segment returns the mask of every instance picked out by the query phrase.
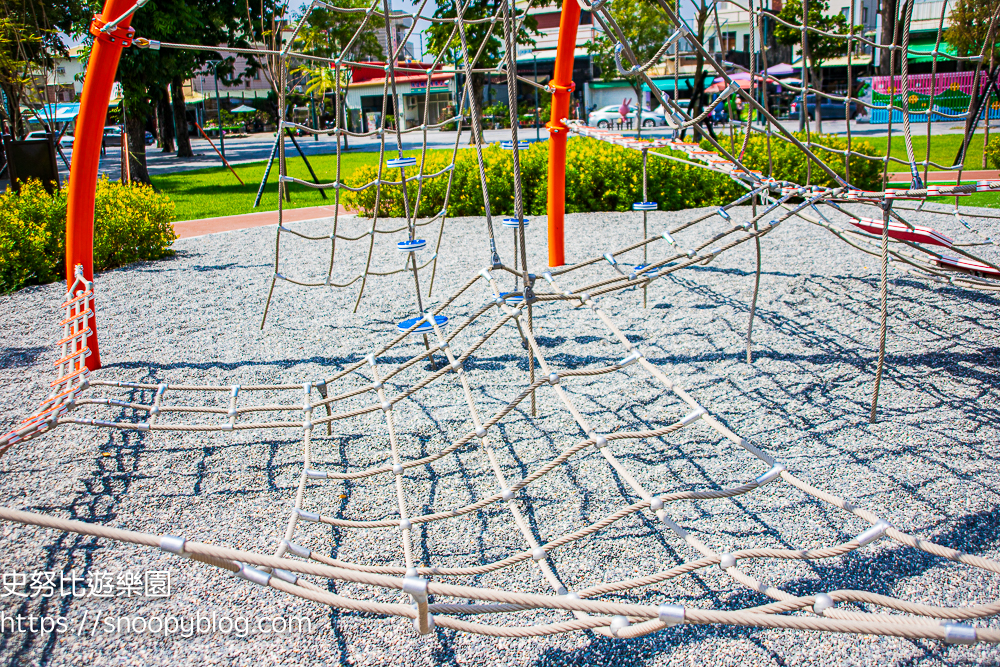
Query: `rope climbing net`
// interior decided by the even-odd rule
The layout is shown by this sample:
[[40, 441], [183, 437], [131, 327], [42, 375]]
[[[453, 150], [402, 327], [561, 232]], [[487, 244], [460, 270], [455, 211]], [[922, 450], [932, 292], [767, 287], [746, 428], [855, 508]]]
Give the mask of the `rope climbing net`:
[[[227, 386], [110, 381], [84, 367], [95, 292], [80, 270], [66, 297], [62, 350], [52, 394], [34, 415], [0, 439], [0, 452], [65, 425], [151, 432], [292, 432], [301, 442], [297, 489], [284, 507], [282, 536], [269, 553], [231, 548], [176, 536], [134, 532], [0, 507], [2, 519], [153, 547], [228, 571], [250, 582], [335, 608], [410, 619], [422, 635], [438, 627], [495, 636], [525, 637], [588, 630], [610, 637], [636, 637], [683, 623], [814, 630], [937, 639], [951, 643], [1000, 642], [1000, 630], [962, 623], [1000, 613], [1000, 603], [944, 608], [860, 590], [820, 590], [800, 596], [754, 572], [765, 561], [817, 561], [844, 556], [882, 539], [971, 568], [1000, 574], [1000, 562], [955, 550], [905, 533], [868, 510], [818, 488], [724, 425], [626, 336], [604, 306], [606, 296], [639, 288], [752, 241], [760, 254], [760, 240], [792, 217], [816, 224], [858, 249], [882, 257], [883, 359], [887, 268], [890, 258], [906, 270], [963, 287], [996, 290], [1000, 269], [934, 230], [909, 223], [899, 201], [1000, 189], [1000, 181], [925, 187], [916, 172], [906, 191], [860, 192], [816, 157], [810, 145], [785, 132], [695, 39], [693, 44], [727, 80], [726, 95], [740, 94], [768, 119], [765, 134], [793, 142], [817, 168], [836, 176], [837, 188], [785, 182], [746, 167], [739, 156], [712, 139], [714, 151], [676, 140], [639, 141], [566, 122], [569, 131], [642, 151], [644, 199], [632, 206], [643, 218], [644, 237], [632, 244], [570, 265], [529, 273], [516, 116], [512, 117], [514, 212], [504, 223], [516, 230], [515, 263], [502, 262], [495, 239], [481, 142], [475, 142], [491, 263], [438, 305], [425, 309], [418, 280], [420, 239], [416, 230], [437, 221], [439, 248], [446, 212], [419, 221], [405, 185], [415, 180], [417, 201], [427, 178], [453, 178], [457, 140], [449, 168], [429, 175], [401, 150], [404, 131], [422, 132], [426, 151], [428, 124], [409, 130], [387, 127], [388, 105], [395, 104], [396, 57], [386, 65], [378, 178], [364, 188], [402, 188], [406, 225], [381, 231], [373, 218], [365, 271], [351, 282], [367, 280], [376, 233], [407, 233], [399, 244], [414, 278], [417, 311], [386, 344], [360, 351], [362, 358], [330, 376], [290, 383]], [[822, 546], [721, 548], [707, 532], [683, 528], [682, 504], [778, 493], [778, 488], [869, 525], [852, 538]], [[728, 175], [747, 190], [741, 198], [669, 229], [649, 234], [648, 161], [653, 156]], [[655, 541], [676, 544], [689, 555], [667, 567], [569, 590], [565, 571], [582, 558], [590, 542], [642, 516], [655, 527]], [[697, 440], [728, 443], [711, 451], [737, 461], [742, 480], [722, 487], [666, 491], [653, 487], [628, 453], [656, 451], [672, 440], [696, 433]], [[548, 530], [534, 520], [552, 478], [580, 462], [596, 463], [625, 484], [617, 505], [572, 527]], [[535, 311], [580, 313], [617, 345], [617, 363], [566, 368], [539, 343], [533, 320]], [[623, 430], [589, 415], [577, 390], [584, 382], [608, 380], [618, 374], [657, 386], [657, 413], [647, 429]], [[733, 582], [772, 601], [740, 609], [705, 608], [665, 599], [647, 604], [649, 587], [703, 574], [716, 567]], [[423, 543], [438, 526], [496, 516], [516, 537], [500, 554], [431, 558]], [[507, 427], [520, 416], [541, 411], [558, 413], [570, 427], [559, 433], [558, 451], [518, 471], [504, 461], [513, 446]], [[482, 469], [490, 482], [466, 502], [440, 501], [425, 512], [423, 471], [450, 461]], [[387, 449], [380, 462], [344, 457], [332, 443], [335, 429], [377, 418]], [[431, 386], [446, 392], [446, 404], [462, 409], [461, 430], [428, 440], [412, 403]], [[507, 77], [511, 114], [516, 114], [515, 35], [527, 9], [501, 3], [497, 15], [478, 20], [501, 32], [505, 48], [499, 72]], [[348, 517], [328, 499], [353, 482], [390, 490], [391, 506], [369, 507], [363, 516]], [[478, 368], [477, 353], [512, 330], [526, 349], [526, 370]], [[637, 63], [604, 2], [588, 7], [605, 30], [622, 38], [616, 52], [624, 75], [646, 77], [651, 65]], [[368, 558], [331, 557], [329, 534], [316, 527], [369, 535]], [[479, 54], [470, 54], [461, 4], [452, 31], [461, 44], [466, 80], [458, 115], [444, 122], [461, 121], [475, 70]], [[657, 57], [677, 57], [679, 36], [693, 39], [673, 7], [657, 2], [677, 30]], [[283, 130], [278, 133], [280, 188], [296, 183], [344, 191], [339, 170], [333, 183], [313, 184], [286, 175]], [[387, 2], [358, 11], [312, 2], [337, 11], [366, 13], [362, 28], [392, 15]], [[288, 49], [253, 52], [272, 59], [283, 91], [288, 59], [298, 57]], [[675, 131], [700, 124], [708, 112], [692, 119], [675, 105], [669, 122]], [[500, 587], [481, 584], [500, 572], [525, 573]], [[330, 266], [339, 235], [336, 217], [330, 236], [304, 238], [330, 242]], [[405, 349], [414, 333], [423, 336], [424, 349], [413, 355]], [[877, 206], [881, 219], [866, 218], [848, 207]], [[498, 374], [516, 389], [497, 401]], [[323, 281], [288, 279], [299, 284], [331, 285], [329, 269]], [[277, 251], [271, 289], [282, 276]], [[624, 255], [642, 250], [642, 262], [625, 262]], [[960, 257], [940, 255], [927, 245], [948, 248]], [[720, 220], [732, 223], [722, 231], [704, 231]], [[481, 136], [477, 114], [472, 113], [473, 136]], [[476, 285], [489, 295], [485, 302], [473, 294]], [[338, 139], [350, 133], [338, 126], [330, 130]], [[336, 69], [352, 63], [339, 58], [329, 61]], [[298, 233], [279, 223], [278, 247], [283, 233]], [[191, 45], [157, 44], [158, 48], [195, 48]], [[395, 135], [395, 151], [385, 147], [389, 135]], [[398, 181], [382, 177], [398, 168]], [[733, 210], [750, 206], [750, 218]], [[596, 280], [583, 269], [603, 271]]]
[[[605, 330], [620, 350], [621, 360], [606, 366], [567, 370], [548, 358], [528, 323], [523, 295], [502, 293], [496, 272], [512, 272], [504, 266], [484, 270], [408, 330], [331, 377], [295, 384], [203, 386], [106, 381], [61, 367], [54, 396], [40, 414], [0, 440], [4, 448], [65, 424], [146, 431], [221, 431], [286, 429], [301, 435], [301, 467], [294, 499], [288, 503], [284, 535], [271, 554], [233, 549], [176, 536], [146, 534], [3, 508], [0, 518], [149, 546], [227, 570], [251, 582], [339, 608], [412, 619], [421, 634], [436, 626], [495, 636], [535, 636], [587, 629], [612, 637], [634, 637], [686, 622], [934, 638], [954, 643], [999, 642], [1000, 631], [959, 622], [1000, 613], [1000, 603], [961, 607], [938, 607], [852, 589], [794, 595], [752, 574], [754, 562], [772, 559], [811, 561], [843, 556], [884, 538], [948, 560], [1000, 574], [1000, 563], [931, 543], [894, 528], [876, 514], [819, 489], [787, 469], [763, 450], [730, 430], [632, 344], [599, 303], [599, 294], [615, 290], [616, 278], [563, 290], [563, 278], [546, 271], [534, 304], [582, 310]], [[686, 531], [677, 513], [681, 503], [764, 494], [775, 484], [787, 485], [809, 499], [838, 508], [871, 525], [854, 537], [839, 543], [809, 548], [750, 548], [727, 552], [711, 547], [708, 535]], [[570, 591], [563, 582], [559, 567], [580, 557], [587, 541], [641, 514], [650, 516], [658, 530], [685, 545], [696, 556], [661, 570]], [[690, 428], [706, 431], [699, 437], [728, 441], [747, 478], [728, 487], [659, 492], [650, 488], [620, 454], [636, 449], [651, 451]], [[526, 516], [545, 494], [541, 487], [559, 470], [587, 459], [600, 462], [627, 484], [630, 501], [589, 522], [543, 539]], [[669, 399], [651, 429], [619, 432], [586, 416], [573, 389], [578, 382], [620, 373], [655, 383]], [[515, 527], [522, 546], [510, 545], [508, 554], [471, 565], [430, 562], [419, 538], [442, 523], [463, 521], [486, 512], [502, 512]], [[578, 431], [555, 455], [515, 477], [503, 463], [506, 424], [535, 392], [546, 392], [540, 403], [565, 413]], [[774, 600], [767, 604], [736, 610], [707, 609], [664, 602], [656, 605], [618, 601], [614, 598], [717, 566], [737, 583]], [[512, 321], [525, 338], [540, 372], [488, 413], [477, 395], [497, 381], [486, 371], [473, 370], [476, 352]], [[420, 470], [472, 452], [493, 481], [475, 501], [419, 513]], [[448, 384], [457, 405], [465, 404], [467, 429], [420, 457], [408, 445], [421, 435], [409, 399], [430, 384]], [[340, 458], [324, 433], [366, 415], [381, 415], [390, 450], [384, 463], [358, 466]], [[346, 518], [322, 502], [343, 484], [367, 482], [394, 488], [394, 507], [376, 510], [377, 519]], [[381, 554], [396, 554], [397, 566], [329, 557], [328, 537], [309, 528], [314, 525], [334, 526], [342, 531], [377, 531]], [[463, 580], [527, 566], [551, 589], [550, 595], [462, 584]], [[485, 284], [492, 297], [445, 333], [435, 317], [476, 284]], [[80, 280], [66, 300], [66, 343], [86, 338], [84, 305], [91, 297], [90, 286]], [[434, 345], [398, 365], [385, 361], [420, 325], [430, 329]], [[395, 602], [331, 593], [323, 579], [402, 596]], [[673, 254], [681, 266], [711, 258], [712, 254], [693, 249]], [[836, 606], [855, 601], [905, 614], [859, 612]], [[550, 617], [534, 623], [517, 623], [518, 614], [549, 609]], [[124, 416], [114, 419], [81, 416], [81, 412], [118, 409]], [[505, 619], [493, 625], [472, 620], [485, 614]], [[440, 357], [437, 371], [422, 365], [433, 355]], [[633, 287], [648, 280], [629, 275], [623, 277]], [[184, 402], [208, 395], [206, 405]], [[748, 231], [748, 239], [768, 233]]]

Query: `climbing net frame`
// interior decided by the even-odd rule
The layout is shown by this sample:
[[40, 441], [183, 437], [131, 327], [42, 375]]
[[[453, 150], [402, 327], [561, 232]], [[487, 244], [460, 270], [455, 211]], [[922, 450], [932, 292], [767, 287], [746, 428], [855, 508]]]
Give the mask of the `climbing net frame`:
[[[482, 172], [492, 263], [439, 305], [421, 313], [393, 339], [333, 376], [299, 383], [235, 386], [104, 381], [86, 370], [94, 290], [82, 269], [76, 272], [65, 302], [64, 337], [53, 394], [35, 415], [0, 439], [0, 452], [65, 424], [146, 431], [219, 431], [288, 429], [301, 434], [301, 471], [283, 537], [271, 555], [207, 544], [177, 536], [139, 533], [0, 508], [1, 518], [153, 547], [227, 570], [248, 581], [334, 607], [412, 619], [423, 635], [436, 626], [495, 636], [536, 636], [587, 629], [610, 637], [635, 637], [686, 622], [933, 638], [952, 643], [1000, 642], [1000, 631], [960, 623], [1000, 613], [1000, 603], [957, 607], [924, 605], [864, 591], [840, 590], [796, 596], [750, 575], [744, 565], [766, 559], [811, 561], [845, 555], [882, 538], [970, 567], [1000, 574], [1000, 563], [929, 542], [898, 530], [875, 514], [809, 484], [755, 445], [730, 430], [632, 344], [601, 305], [602, 295], [642, 286], [690, 266], [707, 263], [730, 248], [760, 239], [791, 217], [805, 218], [807, 209], [820, 215], [810, 220], [871, 253], [876, 239], [859, 223], [860, 232], [838, 229], [819, 210], [819, 204], [839, 210], [837, 202], [874, 203], [884, 211], [879, 252], [883, 259], [883, 286], [889, 235], [918, 234], [917, 228], [890, 216], [894, 199], [927, 196], [929, 188], [873, 193], [781, 183], [745, 167], [720, 145], [716, 154], [674, 141], [669, 147], [689, 154], [686, 163], [729, 174], [749, 190], [742, 198], [694, 220], [609, 253], [535, 275], [527, 272], [516, 125], [513, 129], [515, 203], [521, 266], [503, 264], [494, 243], [488, 193]], [[761, 548], [722, 553], [681, 527], [670, 511], [675, 503], [757, 494], [773, 483], [788, 484], [815, 501], [834, 506], [869, 523], [871, 527], [846, 542], [812, 549]], [[757, 461], [762, 474], [724, 489], [653, 493], [642, 485], [614, 451], [626, 443], [651, 442], [693, 427], [705, 428]], [[655, 517], [657, 526], [695, 551], [698, 557], [657, 572], [574, 591], [564, 587], [553, 555], [627, 518], [642, 514]], [[569, 461], [598, 456], [626, 482], [634, 501], [590, 523], [543, 542], [525, 518], [533, 484]], [[575, 380], [617, 373], [638, 373], [668, 391], [683, 414], [655, 429], [613, 432], [585, 418], [568, 389]], [[480, 566], [420, 565], [414, 557], [413, 534], [426, 525], [456, 520], [491, 507], [502, 507], [523, 537], [523, 549]], [[496, 458], [503, 432], [496, 426], [522, 403], [542, 391], [550, 392], [580, 433], [555, 456], [516, 480], [505, 475]], [[533, 331], [532, 308], [578, 308], [591, 314], [621, 347], [621, 361], [599, 368], [562, 369], [546, 356]], [[468, 450], [477, 450], [494, 477], [495, 491], [467, 504], [428, 514], [413, 514], [408, 499], [406, 476], [417, 468]], [[424, 457], [405, 458], [398, 442], [405, 427], [396, 417], [406, 399], [431, 384], [450, 381], [468, 411], [468, 430]], [[771, 603], [741, 610], [714, 610], [674, 604], [648, 605], [616, 602], [607, 598], [706, 569], [718, 565], [733, 581], [772, 599]], [[476, 399], [479, 372], [465, 368], [472, 356], [508, 323], [515, 325], [528, 350], [528, 378], [516, 395], [488, 417]], [[348, 473], [314, 455], [315, 430], [354, 417], [382, 412], [392, 461]], [[304, 524], [387, 532], [400, 549], [402, 564], [385, 566], [333, 559], [305, 541]], [[397, 507], [376, 520], [350, 520], [326, 514], [307, 495], [314, 487], [370, 477], [395, 488]], [[469, 577], [516, 566], [530, 562], [553, 592], [545, 595], [446, 583], [449, 577]], [[892, 256], [929, 276], [971, 287], [995, 288], [986, 271], [970, 264], [958, 277], [944, 272], [941, 263], [894, 250]], [[673, 236], [712, 217], [731, 221], [730, 208], [750, 202], [752, 219], [683, 247]], [[445, 333], [437, 318], [480, 280], [492, 296]], [[571, 620], [489, 625], [468, 620], [466, 616], [512, 615], [539, 609], [572, 614]], [[402, 593], [397, 604], [330, 593], [323, 580], [361, 584], [374, 590]], [[401, 347], [412, 333], [424, 333], [426, 350], [395, 366], [379, 360]], [[565, 287], [574, 270], [604, 262], [612, 268], [611, 276], [581, 286]], [[200, 392], [225, 397], [224, 403], [206, 406], [172, 402], [173, 395], [188, 397]], [[421, 378], [395, 394], [387, 384], [403, 371], [422, 372]], [[80, 415], [106, 407], [131, 411], [132, 419], [112, 420]], [[904, 614], [858, 612], [838, 607], [838, 603], [861, 602]], [[505, 3], [500, 18], [508, 47], [513, 45], [514, 16]], [[617, 257], [642, 248], [644, 263], [625, 268]], [[276, 402], [247, 405], [247, 396], [282, 396]], [[523, 288], [502, 292], [501, 278], [520, 280]], [[126, 400], [119, 393], [151, 393], [150, 400]], [[406, 187], [405, 165], [400, 165], [401, 181], [373, 184]], [[513, 81], [512, 48], [508, 48], [505, 72]], [[656, 142], [635, 145], [647, 160]], [[409, 241], [415, 241], [415, 218], [407, 214]], [[645, 224], [651, 202], [636, 202]], [[971, 187], [959, 184], [941, 194], [963, 194]], [[667, 248], [662, 256], [649, 260], [649, 247]], [[485, 324], [486, 332], [475, 336], [472, 324]], [[592, 135], [594, 131], [570, 125], [571, 131]], [[995, 182], [972, 187], [996, 189]]]

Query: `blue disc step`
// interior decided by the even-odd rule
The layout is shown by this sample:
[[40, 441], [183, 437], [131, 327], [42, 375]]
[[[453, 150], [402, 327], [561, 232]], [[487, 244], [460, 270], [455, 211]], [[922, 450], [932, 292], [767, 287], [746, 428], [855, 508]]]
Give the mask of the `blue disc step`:
[[[501, 148], [504, 150], [514, 150], [514, 141], [501, 141]], [[517, 146], [518, 150], [525, 150], [529, 148], [529, 141], [518, 141]]]
[[515, 306], [524, 302], [524, 298], [523, 294], [513, 294], [509, 292], [503, 292], [499, 295], [504, 301], [508, 305]]
[[426, 240], [419, 239], [415, 239], [411, 241], [402, 241], [397, 243], [397, 249], [402, 252], [412, 252], [424, 248], [426, 245]]
[[416, 166], [417, 161], [415, 157], [405, 157], [401, 158], [391, 159], [387, 161], [387, 166], [390, 168], [396, 168], [412, 166]]
[[[397, 328], [401, 333], [405, 332], [423, 318], [420, 317], [413, 317], [397, 324]], [[412, 333], [429, 333], [434, 330], [429, 322], [423, 321]], [[439, 328], [444, 326], [449, 321], [447, 317], [440, 315], [436, 315], [433, 319]]]
[[657, 210], [658, 206], [657, 202], [634, 202], [631, 208], [635, 211], [650, 211]]
[[[517, 218], [513, 217], [503, 218], [502, 224], [504, 227], [513, 228], [519, 228], [519, 222]], [[522, 218], [524, 227], [529, 227], [529, 218]]]

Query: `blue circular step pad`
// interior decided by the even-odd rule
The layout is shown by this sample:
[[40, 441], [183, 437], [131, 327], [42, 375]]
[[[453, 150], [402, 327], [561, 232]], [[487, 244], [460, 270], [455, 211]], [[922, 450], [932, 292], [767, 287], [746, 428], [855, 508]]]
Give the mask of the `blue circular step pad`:
[[391, 159], [387, 161], [387, 166], [390, 168], [396, 168], [412, 166], [416, 166], [417, 161], [415, 157], [405, 157], [403, 158]]
[[[504, 150], [514, 150], [514, 145], [513, 141], [501, 141], [501, 148]], [[523, 150], [528, 149], [530, 145], [528, 141], [518, 141], [517, 146], [519, 150]]]
[[634, 202], [631, 208], [635, 211], [650, 211], [657, 210], [658, 206], [657, 202]]
[[524, 302], [524, 298], [523, 294], [513, 294], [509, 292], [503, 292], [499, 295], [504, 301], [507, 305], [516, 306]]
[[[502, 225], [505, 227], [519, 229], [519, 223], [518, 219], [513, 217], [503, 218]], [[524, 228], [529, 226], [529, 218], [523, 218]]]
[[412, 252], [424, 248], [426, 245], [426, 240], [419, 239], [415, 239], [411, 241], [402, 241], [397, 243], [397, 249], [402, 252]]
[[[406, 331], [423, 318], [415, 317], [403, 321], [397, 324], [397, 328], [401, 333]], [[429, 322], [423, 321], [412, 333], [429, 333], [433, 332], [433, 328]], [[448, 321], [447, 316], [435, 315], [433, 319], [439, 328], [444, 326]]]

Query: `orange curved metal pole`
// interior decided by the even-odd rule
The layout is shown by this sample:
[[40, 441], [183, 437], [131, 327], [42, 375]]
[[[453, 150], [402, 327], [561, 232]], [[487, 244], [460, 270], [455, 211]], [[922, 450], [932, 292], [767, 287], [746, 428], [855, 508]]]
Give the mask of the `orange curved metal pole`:
[[560, 22], [554, 73], [549, 85], [553, 90], [550, 119], [546, 126], [550, 133], [549, 150], [547, 211], [548, 225], [549, 266], [554, 267], [565, 264], [564, 245], [565, 174], [567, 127], [563, 121], [569, 114], [570, 99], [574, 86], [572, 79], [577, 35], [581, 13], [577, 0], [563, 0]]
[[[93, 252], [95, 196], [105, 119], [118, 65], [123, 48], [131, 45], [133, 31], [129, 28], [130, 16], [108, 33], [101, 33], [100, 28], [128, 11], [133, 5], [132, 0], [106, 0], [101, 14], [95, 17], [90, 29], [95, 38], [82, 91], [80, 112], [77, 118], [71, 173], [68, 185], [68, 203], [66, 237], [66, 266], [67, 284], [71, 287], [75, 280], [74, 268], [82, 264], [86, 280], [93, 280]], [[92, 372], [101, 366], [98, 346], [96, 316], [92, 313], [87, 323], [91, 333], [87, 340], [91, 353], [85, 363]]]

